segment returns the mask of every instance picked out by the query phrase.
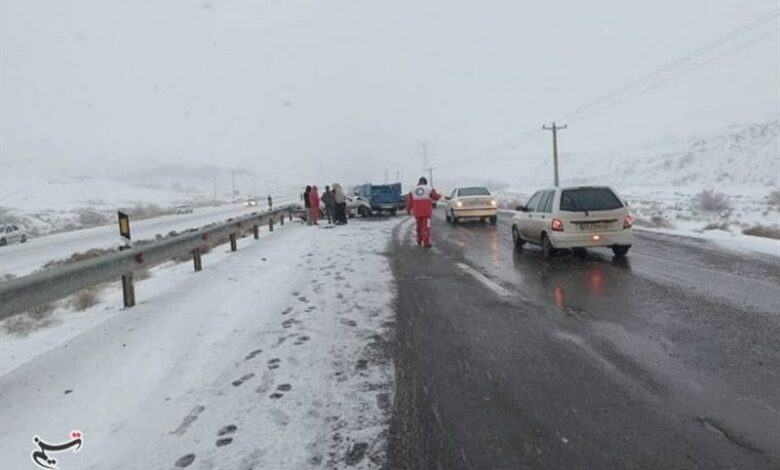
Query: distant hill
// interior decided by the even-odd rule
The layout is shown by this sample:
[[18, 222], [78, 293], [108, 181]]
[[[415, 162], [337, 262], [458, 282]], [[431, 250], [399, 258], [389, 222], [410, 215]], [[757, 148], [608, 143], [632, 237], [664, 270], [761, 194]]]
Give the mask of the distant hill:
[[[696, 136], [678, 142], [653, 144], [633, 149], [612, 151], [598, 156], [593, 153], [563, 156], [567, 161], [562, 173], [562, 180], [566, 183], [577, 183], [606, 182], [618, 186], [651, 186], [672, 187], [687, 186], [720, 187], [724, 185], [773, 187], [780, 186], [780, 121], [776, 118], [765, 122], [730, 127], [724, 132]], [[581, 175], [575, 178], [566, 178], [570, 174]]]

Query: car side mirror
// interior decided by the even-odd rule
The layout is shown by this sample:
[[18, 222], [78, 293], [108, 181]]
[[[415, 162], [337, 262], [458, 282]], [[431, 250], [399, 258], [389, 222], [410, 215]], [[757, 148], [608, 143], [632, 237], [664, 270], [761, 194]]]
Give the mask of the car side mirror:
[[519, 205], [515, 207], [515, 210], [519, 212], [525, 212], [526, 209], [525, 206]]
[[445, 196], [444, 199], [448, 201], [452, 199], [451, 198], [450, 196]]

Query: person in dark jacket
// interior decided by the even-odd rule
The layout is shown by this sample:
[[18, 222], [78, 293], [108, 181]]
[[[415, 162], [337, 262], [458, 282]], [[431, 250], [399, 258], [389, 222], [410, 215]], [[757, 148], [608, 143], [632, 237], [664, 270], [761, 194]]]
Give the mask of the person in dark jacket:
[[309, 216], [310, 202], [310, 198], [311, 186], [307, 185], [304, 192], [302, 196], [304, 201], [304, 217], [308, 225], [311, 225], [311, 220]]
[[324, 192], [321, 198], [321, 200], [325, 206], [325, 210], [329, 225], [335, 221], [335, 199], [334, 195], [329, 186], [326, 185]]

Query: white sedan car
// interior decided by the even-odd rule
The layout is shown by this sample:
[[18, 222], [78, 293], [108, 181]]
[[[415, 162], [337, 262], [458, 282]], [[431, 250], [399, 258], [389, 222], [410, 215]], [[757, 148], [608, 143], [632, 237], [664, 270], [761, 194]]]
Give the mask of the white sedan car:
[[479, 219], [483, 222], [489, 220], [494, 226], [497, 222], [497, 202], [487, 188], [482, 186], [474, 186], [472, 187], [465, 187], [455, 188], [450, 196], [444, 197], [448, 205], [446, 209], [445, 217], [447, 221], [456, 224], [462, 219], [470, 218]]
[[610, 247], [616, 257], [623, 257], [629, 250], [633, 242], [632, 228], [633, 220], [626, 205], [613, 188], [605, 186], [587, 186], [585, 187], [561, 187], [537, 191], [524, 206], [517, 206], [518, 213], [513, 217], [512, 234], [515, 248], [520, 248], [527, 242], [541, 245], [545, 257], [554, 256], [556, 249], [573, 249], [582, 253], [585, 248], [596, 247]]

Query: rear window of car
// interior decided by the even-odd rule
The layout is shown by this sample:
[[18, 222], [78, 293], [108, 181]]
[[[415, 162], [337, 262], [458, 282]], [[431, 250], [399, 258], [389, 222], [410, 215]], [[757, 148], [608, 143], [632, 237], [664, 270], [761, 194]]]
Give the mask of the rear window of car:
[[619, 209], [623, 207], [622, 203], [610, 188], [577, 188], [571, 189], [563, 190], [561, 195], [560, 210], [577, 212], [586, 211], [602, 211]]
[[490, 193], [488, 189], [484, 187], [470, 187], [466, 188], [460, 188], [458, 191], [458, 196], [490, 196]]

